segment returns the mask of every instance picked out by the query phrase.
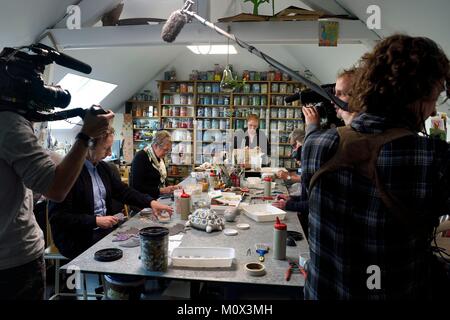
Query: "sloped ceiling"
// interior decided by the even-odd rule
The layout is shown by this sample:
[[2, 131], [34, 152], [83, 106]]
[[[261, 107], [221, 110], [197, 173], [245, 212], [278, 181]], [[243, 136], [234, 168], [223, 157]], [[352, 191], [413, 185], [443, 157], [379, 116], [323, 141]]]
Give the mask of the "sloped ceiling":
[[[175, 67], [181, 79], [186, 78], [192, 69], [204, 70], [211, 69], [214, 63], [225, 64], [226, 56], [198, 56], [191, 54], [183, 45], [166, 45], [162, 42], [151, 46], [78, 49], [66, 50], [65, 52], [93, 66], [92, 78], [119, 85], [102, 103], [113, 110], [121, 107], [126, 100], [152, 80], [161, 79], [163, 70]], [[360, 27], [366, 29], [364, 23], [369, 15], [365, 12], [369, 5], [379, 5], [381, 9], [381, 19], [382, 29], [375, 32], [381, 36], [386, 36], [396, 32], [407, 32], [413, 35], [423, 35], [431, 37], [441, 45], [450, 57], [450, 40], [447, 35], [450, 28], [450, 23], [447, 16], [450, 11], [450, 1], [446, 0], [312, 0], [297, 1], [275, 0], [276, 12], [290, 5], [323, 10], [334, 14], [351, 13], [361, 20]], [[5, 46], [15, 46], [30, 43], [47, 28], [61, 20], [65, 13], [66, 7], [80, 1], [58, 0], [0, 0], [0, 45]], [[314, 44], [280, 44], [275, 42], [262, 44], [256, 47], [294, 70], [310, 69], [320, 83], [333, 82], [337, 71], [350, 66], [370, 47], [363, 44], [341, 44], [336, 48], [321, 48]], [[144, 17], [167, 18], [170, 13], [182, 6], [183, 0], [124, 0], [125, 7], [120, 18]], [[251, 12], [251, 4], [238, 0], [216, 0], [209, 3], [211, 20], [215, 21], [220, 17], [230, 16], [242, 12]], [[229, 57], [236, 70], [267, 70], [267, 64], [259, 58], [239, 48], [239, 55]], [[59, 81], [69, 69], [56, 66], [54, 74], [54, 82]], [[271, 4], [263, 4], [260, 8], [260, 14], [272, 14]], [[258, 27], [247, 32], [258, 34]], [[92, 5], [91, 0], [82, 0]]]

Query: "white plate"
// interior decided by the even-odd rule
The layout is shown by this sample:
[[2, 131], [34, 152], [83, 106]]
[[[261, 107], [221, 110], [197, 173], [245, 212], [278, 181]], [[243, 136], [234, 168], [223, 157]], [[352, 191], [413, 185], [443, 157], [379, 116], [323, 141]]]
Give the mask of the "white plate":
[[230, 236], [234, 236], [238, 234], [238, 231], [234, 229], [227, 229], [229, 228], [225, 229], [224, 228], [223, 232], [225, 235]]
[[286, 212], [269, 204], [253, 204], [255, 205], [250, 205], [242, 207], [246, 215], [250, 218], [258, 222], [275, 221], [277, 216], [280, 220], [284, 220]]
[[241, 223], [236, 225], [237, 228], [242, 230], [246, 230], [250, 228], [250, 225], [246, 223]]
[[178, 247], [173, 250], [171, 256], [172, 264], [173, 266], [192, 267], [203, 267], [207, 268], [212, 267], [229, 267], [232, 265], [232, 261], [235, 257], [235, 248], [215, 247]]

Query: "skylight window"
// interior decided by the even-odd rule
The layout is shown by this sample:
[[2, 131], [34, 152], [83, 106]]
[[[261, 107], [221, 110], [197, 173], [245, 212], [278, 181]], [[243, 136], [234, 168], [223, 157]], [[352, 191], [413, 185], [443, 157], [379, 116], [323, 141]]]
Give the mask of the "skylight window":
[[[71, 101], [68, 107], [61, 109], [57, 108], [57, 111], [66, 110], [76, 108], [81, 108], [85, 109], [88, 108], [94, 104], [98, 104], [115, 89], [117, 85], [101, 81], [88, 78], [74, 74], [68, 73], [63, 78], [57, 85], [61, 86], [61, 88], [68, 90], [71, 95]], [[74, 127], [76, 123], [82, 121], [78, 118], [72, 118], [67, 120], [71, 122], [63, 121], [57, 121], [49, 122], [49, 127], [52, 129], [70, 129]]]
[[196, 54], [204, 54], [202, 55], [211, 54], [224, 54], [222, 55], [231, 54], [237, 54], [236, 48], [232, 45], [189, 45], [191, 46], [187, 46], [187, 48]]

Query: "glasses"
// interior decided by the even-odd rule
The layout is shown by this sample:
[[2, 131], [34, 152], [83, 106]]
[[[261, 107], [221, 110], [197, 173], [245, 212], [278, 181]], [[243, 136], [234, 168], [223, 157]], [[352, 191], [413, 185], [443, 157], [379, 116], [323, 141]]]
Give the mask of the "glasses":
[[167, 152], [171, 151], [171, 145], [164, 147], [160, 145], [157, 146], [163, 151], [165, 152], [163, 153], [169, 153]]

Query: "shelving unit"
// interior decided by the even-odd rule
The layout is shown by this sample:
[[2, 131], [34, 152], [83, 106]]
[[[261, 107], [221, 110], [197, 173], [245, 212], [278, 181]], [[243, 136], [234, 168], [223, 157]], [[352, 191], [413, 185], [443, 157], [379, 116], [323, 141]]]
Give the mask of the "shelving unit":
[[[260, 119], [259, 129], [264, 131], [270, 136], [272, 155], [279, 158], [279, 165], [288, 168], [295, 167], [295, 163], [289, 157], [291, 150], [288, 137], [292, 130], [303, 126], [300, 104], [295, 103], [287, 105], [283, 102], [285, 97], [294, 93], [297, 88], [301, 88], [302, 84], [292, 81], [246, 81], [240, 89], [232, 93], [220, 92], [220, 81], [193, 80], [195, 81], [158, 81], [159, 93], [159, 105], [154, 101], [129, 101], [137, 111], [133, 111], [133, 132], [139, 132], [139, 139], [134, 139], [135, 152], [148, 142], [155, 130], [160, 129], [169, 130], [172, 134], [173, 147], [168, 159], [168, 175], [172, 178], [182, 178], [189, 174], [193, 167], [207, 161], [211, 162], [212, 155], [221, 152], [232, 152], [233, 134], [230, 129], [243, 129], [247, 126], [246, 119], [249, 113], [257, 114]], [[151, 103], [154, 107], [152, 117], [149, 117], [148, 107]]]

